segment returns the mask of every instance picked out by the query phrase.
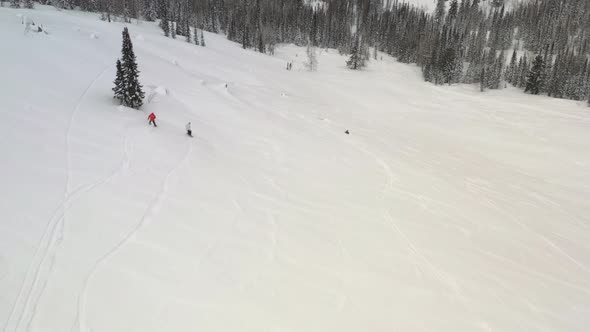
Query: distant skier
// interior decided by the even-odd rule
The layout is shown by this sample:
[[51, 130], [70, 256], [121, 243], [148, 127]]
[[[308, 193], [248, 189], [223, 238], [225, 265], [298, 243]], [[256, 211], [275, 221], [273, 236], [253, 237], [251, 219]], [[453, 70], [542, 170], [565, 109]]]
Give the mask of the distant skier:
[[155, 123], [156, 118], [155, 114], [153, 112], [148, 116], [149, 124], [152, 125], [152, 123], [154, 127], [157, 127], [156, 121]]
[[185, 127], [187, 132], [187, 135], [191, 137], [193, 137], [192, 133], [191, 122], [188, 122]]
[[351, 134], [350, 133], [349, 130], [346, 130], [345, 133], [347, 135]]

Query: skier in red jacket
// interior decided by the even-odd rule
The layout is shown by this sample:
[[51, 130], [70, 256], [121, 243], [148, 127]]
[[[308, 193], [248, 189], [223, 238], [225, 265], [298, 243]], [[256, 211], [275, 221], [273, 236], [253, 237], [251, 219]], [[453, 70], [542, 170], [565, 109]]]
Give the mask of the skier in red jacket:
[[148, 116], [149, 124], [153, 124], [155, 128], [156, 126], [157, 128], [157, 125], [155, 121], [156, 117], [154, 113], [153, 112]]

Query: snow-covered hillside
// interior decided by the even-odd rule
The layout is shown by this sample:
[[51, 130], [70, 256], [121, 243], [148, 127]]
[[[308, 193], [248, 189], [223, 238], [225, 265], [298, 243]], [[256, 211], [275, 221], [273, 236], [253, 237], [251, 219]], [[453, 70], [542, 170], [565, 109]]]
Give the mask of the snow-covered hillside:
[[408, 3], [424, 9], [430, 11], [434, 10], [436, 6], [436, 1], [438, 0], [401, 0], [397, 2], [404, 3]]
[[[385, 57], [362, 72], [348, 71], [336, 51], [321, 51], [317, 73], [303, 70], [305, 50], [290, 46], [278, 49], [275, 58], [244, 50], [220, 36], [206, 34], [207, 48], [163, 37], [155, 24], [129, 24], [148, 99], [142, 111], [121, 108], [113, 102], [111, 90], [120, 49], [122, 24], [101, 22], [95, 15], [40, 7], [32, 11], [0, 8], [0, 99], [2, 119], [0, 123], [0, 327], [4, 332], [39, 331], [129, 332], [134, 331], [280, 331], [284, 332], [371, 331], [586, 331], [590, 321], [590, 113], [583, 103], [527, 95], [511, 89], [480, 94], [475, 86], [437, 86], [422, 82], [418, 68]], [[48, 34], [25, 33], [19, 15], [25, 15], [47, 28]], [[151, 112], [158, 114], [158, 128], [148, 127], [146, 117]], [[185, 122], [192, 121], [195, 139], [184, 135]], [[294, 60], [294, 70], [285, 70], [286, 62]]]

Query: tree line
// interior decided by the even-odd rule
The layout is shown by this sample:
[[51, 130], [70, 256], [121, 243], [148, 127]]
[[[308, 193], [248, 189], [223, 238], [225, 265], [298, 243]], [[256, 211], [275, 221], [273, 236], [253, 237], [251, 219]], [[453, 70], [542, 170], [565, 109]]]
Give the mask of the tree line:
[[65, 8], [79, 7], [84, 10], [100, 12], [104, 19], [116, 18], [125, 20], [142, 17], [148, 21], [159, 20], [164, 33], [184, 36], [200, 29], [216, 33], [223, 32], [231, 40], [241, 44], [243, 48], [253, 49], [263, 53], [273, 54], [277, 44], [284, 43], [323, 48], [333, 48], [349, 56], [347, 64], [350, 69], [362, 69], [370, 59], [377, 59], [380, 52], [393, 56], [402, 63], [414, 63], [421, 67], [424, 79], [435, 84], [452, 84], [456, 83], [479, 84], [482, 90], [503, 88], [509, 84], [521, 88], [526, 92], [576, 100], [590, 100], [590, 70], [588, 60], [590, 52], [590, 1], [580, 0], [525, 1], [506, 8], [503, 0], [438, 0], [434, 12], [427, 12], [420, 8], [397, 0], [325, 0], [320, 2], [301, 0], [52, 0]]

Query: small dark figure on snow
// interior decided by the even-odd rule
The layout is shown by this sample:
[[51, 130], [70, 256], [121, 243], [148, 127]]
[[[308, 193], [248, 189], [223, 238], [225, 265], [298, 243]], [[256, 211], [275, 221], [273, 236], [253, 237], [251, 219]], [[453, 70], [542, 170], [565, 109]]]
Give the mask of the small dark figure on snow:
[[192, 133], [191, 122], [188, 122], [185, 127], [187, 132], [187, 135], [191, 137], [193, 137]]
[[345, 134], [349, 135], [350, 133], [348, 129], [347, 131], [346, 129]]
[[149, 124], [152, 125], [152, 123], [154, 127], [157, 127], [156, 121], [155, 123], [156, 118], [155, 114], [153, 112], [148, 116]]

